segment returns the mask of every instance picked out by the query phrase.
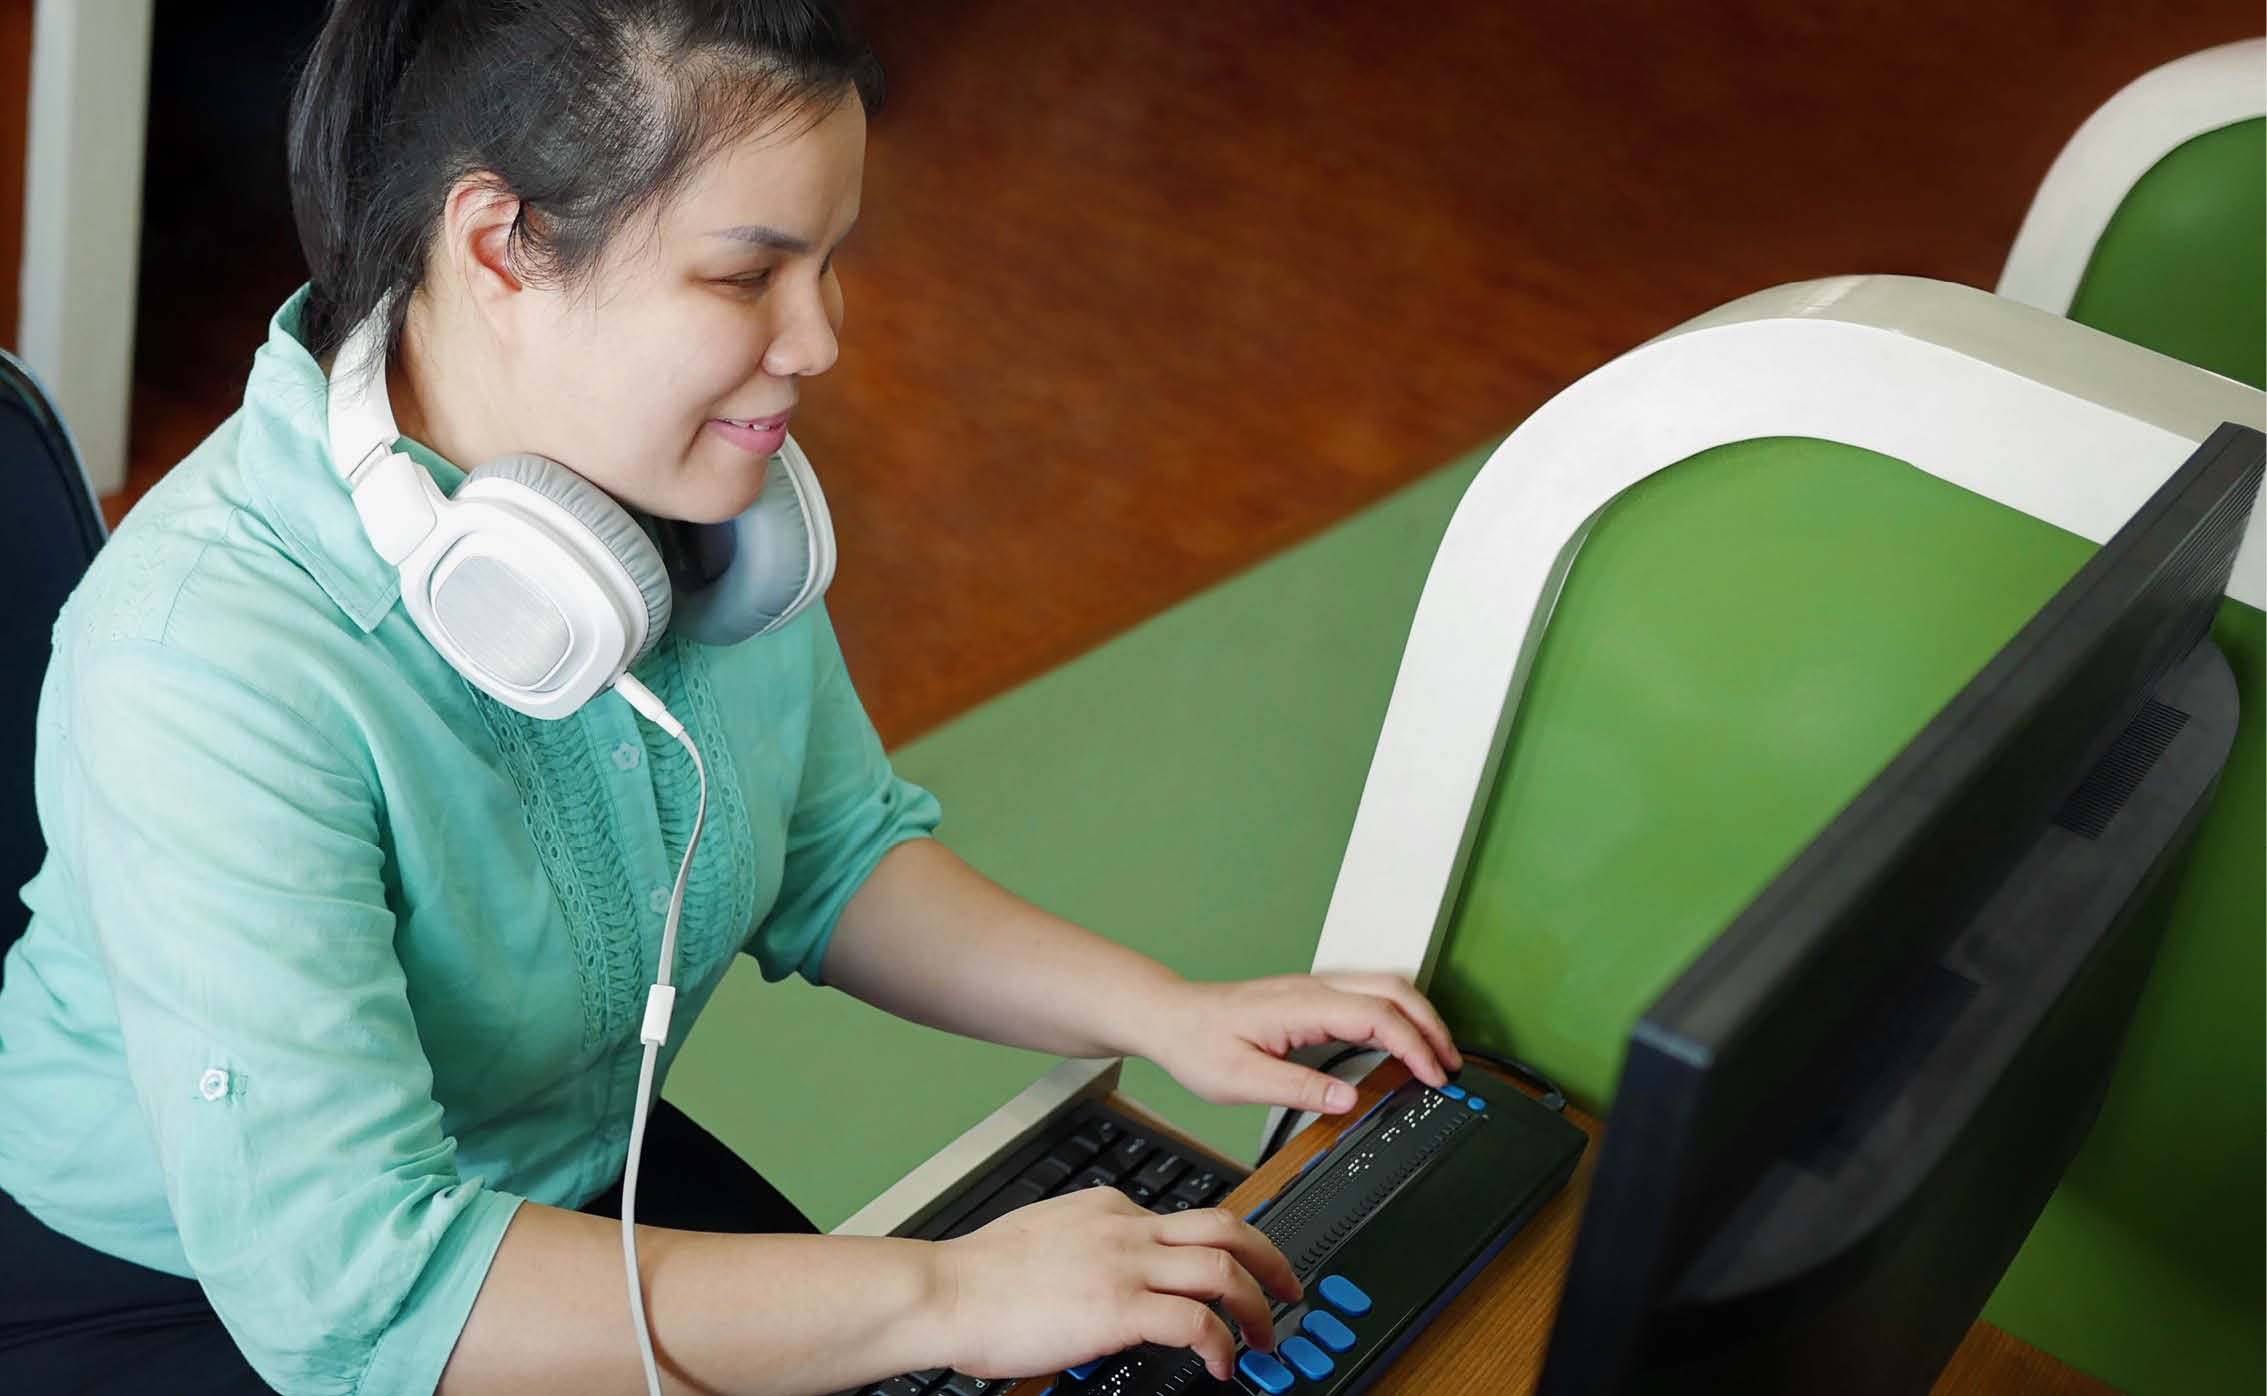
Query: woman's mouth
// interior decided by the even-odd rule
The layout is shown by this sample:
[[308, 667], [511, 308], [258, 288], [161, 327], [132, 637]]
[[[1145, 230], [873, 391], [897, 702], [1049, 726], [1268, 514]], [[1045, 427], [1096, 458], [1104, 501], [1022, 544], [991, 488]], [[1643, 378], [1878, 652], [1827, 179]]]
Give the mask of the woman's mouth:
[[788, 421], [792, 415], [790, 411], [759, 419], [712, 418], [705, 423], [706, 428], [734, 445], [755, 455], [767, 458], [779, 451], [784, 444]]

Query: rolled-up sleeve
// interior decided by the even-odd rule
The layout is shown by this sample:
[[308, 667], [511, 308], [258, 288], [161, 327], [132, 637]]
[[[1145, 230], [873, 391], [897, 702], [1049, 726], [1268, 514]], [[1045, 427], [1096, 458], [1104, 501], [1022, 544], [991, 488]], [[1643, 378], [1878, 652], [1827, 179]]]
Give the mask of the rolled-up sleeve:
[[184, 1255], [219, 1316], [258, 1374], [284, 1393], [432, 1392], [519, 1198], [458, 1175], [394, 948], [378, 802], [368, 770], [303, 716], [222, 666], [154, 641], [110, 639], [68, 657], [73, 669], [59, 797], [68, 802], [73, 861], [110, 984], [136, 1097], [159, 1159]]
[[822, 607], [812, 619], [815, 677], [802, 774], [788, 828], [780, 894], [771, 913], [759, 924], [745, 949], [758, 960], [767, 981], [798, 973], [812, 984], [823, 984], [823, 960], [842, 910], [888, 850], [906, 840], [933, 835], [942, 813], [934, 794], [896, 774], [848, 675], [834, 631]]

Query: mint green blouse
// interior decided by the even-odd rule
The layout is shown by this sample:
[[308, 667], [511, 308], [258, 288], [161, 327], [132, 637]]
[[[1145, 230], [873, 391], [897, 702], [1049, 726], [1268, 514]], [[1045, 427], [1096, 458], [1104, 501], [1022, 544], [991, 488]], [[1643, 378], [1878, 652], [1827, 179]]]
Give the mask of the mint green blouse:
[[[691, 759], [611, 693], [558, 722], [524, 718], [463, 682], [397, 607], [397, 578], [368, 544], [325, 447], [325, 378], [296, 335], [304, 288], [277, 312], [240, 408], [148, 494], [107, 543], [62, 612], [39, 712], [35, 789], [49, 856], [22, 893], [32, 915], [0, 988], [0, 1186], [51, 1228], [111, 1255], [198, 1281], [258, 1373], [285, 1393], [432, 1391], [518, 1201], [579, 1207], [621, 1174], [641, 1054], [637, 1034], [697, 790]], [[766, 978], [819, 981], [836, 917], [887, 848], [937, 827], [934, 797], [894, 775], [846, 672], [828, 617], [818, 607], [773, 635], [726, 649], [668, 639], [635, 670], [687, 727], [709, 768], [710, 815], [685, 894], [667, 1068], [737, 951], [754, 956]], [[463, 473], [411, 441], [404, 446], [450, 491]]]

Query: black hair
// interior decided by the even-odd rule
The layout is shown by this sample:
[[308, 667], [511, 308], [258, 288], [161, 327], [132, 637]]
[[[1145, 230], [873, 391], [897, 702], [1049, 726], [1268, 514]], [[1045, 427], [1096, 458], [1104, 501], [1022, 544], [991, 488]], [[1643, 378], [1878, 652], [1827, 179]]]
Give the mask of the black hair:
[[882, 101], [881, 70], [866, 42], [830, 0], [335, 0], [296, 82], [289, 119], [288, 158], [293, 209], [310, 282], [301, 335], [311, 352], [324, 355], [390, 294], [389, 350], [398, 340], [411, 293], [421, 282], [448, 191], [464, 176], [484, 171], [522, 201], [510, 238], [516, 267], [566, 285], [590, 269], [617, 229], [681, 185], [710, 151], [778, 116], [817, 121], [854, 91], [870, 115]]

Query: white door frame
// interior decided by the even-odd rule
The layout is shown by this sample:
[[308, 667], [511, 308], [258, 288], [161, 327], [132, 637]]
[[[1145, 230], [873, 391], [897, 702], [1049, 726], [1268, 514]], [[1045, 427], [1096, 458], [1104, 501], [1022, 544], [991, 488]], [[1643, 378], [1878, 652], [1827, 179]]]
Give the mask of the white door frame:
[[74, 433], [96, 493], [113, 493], [124, 485], [131, 388], [153, 0], [36, 0], [31, 50], [18, 342], [19, 354], [38, 374]]

